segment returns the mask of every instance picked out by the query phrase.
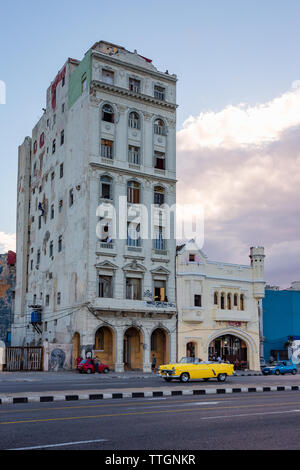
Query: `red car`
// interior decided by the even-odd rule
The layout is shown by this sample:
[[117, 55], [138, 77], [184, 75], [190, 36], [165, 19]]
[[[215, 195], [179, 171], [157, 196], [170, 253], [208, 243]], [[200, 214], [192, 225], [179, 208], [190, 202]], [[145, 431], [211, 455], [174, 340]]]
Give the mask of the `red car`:
[[109, 371], [109, 366], [102, 363], [98, 360], [94, 359], [84, 359], [79, 362], [77, 366], [77, 370], [81, 373], [85, 373], [89, 374], [97, 372], [100, 373], [108, 373]]

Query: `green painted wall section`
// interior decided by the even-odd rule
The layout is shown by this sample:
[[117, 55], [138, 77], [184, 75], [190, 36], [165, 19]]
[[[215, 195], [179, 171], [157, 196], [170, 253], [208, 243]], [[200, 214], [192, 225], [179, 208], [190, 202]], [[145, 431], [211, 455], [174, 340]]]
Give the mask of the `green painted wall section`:
[[69, 83], [68, 100], [69, 110], [77, 100], [82, 94], [82, 79], [85, 73], [86, 74], [87, 82], [87, 87], [89, 87], [91, 81], [92, 73], [92, 63], [91, 58], [92, 48], [85, 54], [85, 56], [78, 66], [71, 75]]

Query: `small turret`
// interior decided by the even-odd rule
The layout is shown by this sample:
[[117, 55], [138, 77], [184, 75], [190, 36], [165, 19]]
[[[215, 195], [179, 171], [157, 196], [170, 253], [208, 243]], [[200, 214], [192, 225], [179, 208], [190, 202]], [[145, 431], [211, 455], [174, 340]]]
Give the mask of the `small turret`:
[[264, 285], [265, 287], [264, 278], [264, 260], [265, 256], [264, 251], [264, 247], [251, 247], [249, 256], [251, 261], [251, 266], [253, 269], [253, 281], [257, 281], [254, 286], [254, 293], [255, 297], [260, 298], [264, 298]]

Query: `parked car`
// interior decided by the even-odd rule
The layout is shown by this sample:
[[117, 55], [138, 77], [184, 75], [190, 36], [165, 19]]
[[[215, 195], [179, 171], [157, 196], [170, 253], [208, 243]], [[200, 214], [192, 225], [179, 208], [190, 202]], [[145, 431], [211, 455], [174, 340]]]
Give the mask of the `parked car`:
[[264, 375], [269, 375], [273, 374], [278, 375], [283, 375], [287, 373], [290, 373], [294, 375], [297, 374], [298, 368], [297, 370], [297, 366], [291, 361], [286, 361], [280, 361], [274, 362], [270, 365], [265, 367], [261, 370]]
[[218, 363], [210, 361], [205, 362], [197, 358], [183, 357], [179, 363], [162, 365], [158, 368], [158, 373], [165, 381], [169, 382], [174, 379], [178, 379], [182, 382], [186, 383], [191, 379], [203, 379], [207, 381], [212, 378], [216, 378], [220, 382], [225, 382], [228, 376], [233, 375], [234, 371], [234, 365], [226, 363]]
[[108, 373], [110, 369], [109, 370], [109, 366], [102, 363], [99, 360], [95, 359], [83, 359], [77, 366], [77, 370], [81, 373], [85, 373], [89, 374], [97, 372], [100, 373]]
[[262, 357], [260, 357], [260, 367], [263, 368], [267, 366], [267, 364], [264, 358]]

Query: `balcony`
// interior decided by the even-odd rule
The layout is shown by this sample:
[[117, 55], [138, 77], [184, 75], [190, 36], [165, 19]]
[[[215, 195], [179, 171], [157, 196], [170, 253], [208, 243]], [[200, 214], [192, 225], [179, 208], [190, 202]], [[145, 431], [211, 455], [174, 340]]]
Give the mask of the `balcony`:
[[188, 308], [183, 308], [182, 311], [182, 321], [190, 323], [199, 323], [204, 321], [204, 315], [203, 308], [199, 307], [192, 307]]
[[226, 310], [218, 309], [216, 312], [215, 320], [218, 321], [224, 321], [245, 322], [250, 322], [251, 320], [251, 314], [246, 311], [240, 310]]

